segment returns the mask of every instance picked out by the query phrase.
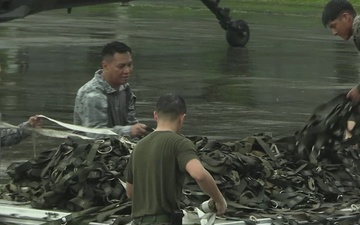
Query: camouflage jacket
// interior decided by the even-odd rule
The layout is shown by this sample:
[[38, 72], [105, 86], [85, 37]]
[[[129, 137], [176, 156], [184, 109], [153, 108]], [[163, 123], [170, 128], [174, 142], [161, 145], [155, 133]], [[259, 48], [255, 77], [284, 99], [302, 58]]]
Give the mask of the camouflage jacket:
[[360, 51], [360, 17], [359, 15], [355, 17], [353, 23], [353, 38], [356, 48], [357, 46], [358, 51]]
[[0, 128], [0, 135], [1, 139], [0, 146], [5, 147], [5, 146], [9, 146], [17, 144], [30, 135], [30, 133], [27, 129], [28, 126], [26, 122], [20, 124], [18, 128]]
[[[102, 77], [102, 70], [97, 70], [94, 77], [79, 89], [75, 100], [74, 113], [74, 124], [92, 128], [112, 128], [113, 131], [120, 135], [130, 135], [131, 125], [137, 123], [138, 121], [135, 116], [135, 109], [136, 97], [131, 90], [129, 84], [122, 85], [117, 91], [109, 85]], [[87, 135], [96, 138], [104, 137], [101, 135], [87, 134]]]

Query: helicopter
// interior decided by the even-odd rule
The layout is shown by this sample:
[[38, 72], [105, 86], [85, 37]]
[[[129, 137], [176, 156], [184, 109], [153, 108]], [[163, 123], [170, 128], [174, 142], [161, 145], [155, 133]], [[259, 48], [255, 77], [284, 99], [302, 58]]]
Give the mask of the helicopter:
[[[0, 22], [4, 22], [26, 17], [26, 16], [44, 11], [56, 9], [67, 9], [67, 13], [71, 13], [72, 8], [76, 7], [94, 5], [118, 2], [124, 4], [132, 0], [31, 0], [27, 1], [21, 0], [0, 0]], [[226, 35], [226, 39], [229, 45], [233, 47], [244, 47], [248, 43], [250, 36], [250, 30], [246, 21], [242, 20], [233, 20], [230, 16], [230, 9], [219, 7], [220, 0], [201, 0], [202, 3], [214, 14], [223, 30], [225, 30]]]

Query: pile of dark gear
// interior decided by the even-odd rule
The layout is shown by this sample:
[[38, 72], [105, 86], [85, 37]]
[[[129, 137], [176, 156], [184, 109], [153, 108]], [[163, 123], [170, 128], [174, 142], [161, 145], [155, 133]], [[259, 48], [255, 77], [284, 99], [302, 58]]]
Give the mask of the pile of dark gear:
[[[211, 141], [204, 137], [193, 136], [188, 137], [196, 146], [198, 155], [205, 168], [212, 174], [228, 203], [227, 219], [244, 221], [248, 224], [258, 224], [257, 218], [271, 218], [274, 224], [306, 224], [334, 224], [359, 224], [360, 212], [360, 151], [357, 145], [360, 139], [360, 123], [352, 129], [350, 138], [344, 139], [348, 120], [360, 121], [360, 114], [358, 106], [346, 99], [346, 95], [340, 95], [330, 101], [317, 107], [304, 128], [292, 136], [275, 139], [270, 134], [264, 133], [256, 134], [234, 142]], [[131, 206], [122, 183], [124, 179], [124, 171], [131, 151], [135, 144], [117, 139], [110, 139], [91, 141], [70, 138], [57, 149], [42, 152], [39, 156], [26, 162], [12, 164], [7, 171], [12, 180], [5, 187], [1, 196], [5, 199], [25, 202], [29, 201], [34, 208], [67, 210], [75, 213], [66, 220], [67, 224], [80, 224], [91, 220], [101, 222], [114, 215], [119, 215], [113, 224], [120, 224], [128, 222]], [[199, 188], [195, 182], [189, 177], [186, 181], [183, 192], [182, 207], [189, 210], [209, 198]]]
[[[315, 224], [330, 224], [336, 223], [353, 224], [358, 223], [360, 212], [357, 204], [360, 203], [360, 150], [357, 145], [360, 139], [360, 124], [356, 124], [350, 133], [352, 138], [344, 139], [348, 120], [360, 121], [358, 106], [346, 99], [346, 95], [340, 95], [330, 101], [317, 107], [304, 128], [300, 131], [291, 136], [275, 140], [268, 134], [264, 133], [253, 135], [242, 140], [230, 143], [223, 143], [216, 141], [209, 141], [203, 137], [192, 137], [197, 146], [199, 157], [207, 170], [214, 176], [218, 185], [228, 202], [229, 209], [226, 215], [230, 218], [251, 218], [247, 224], [256, 224], [256, 218], [270, 217], [278, 224], [288, 223], [296, 224], [300, 221], [315, 221]], [[184, 207], [198, 204], [209, 197], [201, 193], [194, 180], [188, 179], [184, 191]], [[340, 210], [346, 208], [351, 210]]]
[[92, 141], [75, 138], [69, 138], [66, 142], [62, 143], [59, 148], [41, 152], [37, 157], [25, 162], [15, 162], [8, 167], [7, 172], [11, 179], [9, 183], [4, 186], [1, 196], [3, 199], [24, 202], [30, 202], [32, 208], [66, 210], [72, 212], [78, 212], [58, 223], [50, 222], [45, 225], [61, 224], [68, 222], [67, 224], [87, 224], [92, 221], [102, 222], [108, 219], [112, 214], [117, 213], [123, 215], [129, 215], [131, 212], [131, 204], [126, 195], [126, 191], [122, 183], [124, 179], [124, 173], [130, 154], [129, 150], [131, 147], [128, 142], [123, 144], [118, 139], [108, 139]]

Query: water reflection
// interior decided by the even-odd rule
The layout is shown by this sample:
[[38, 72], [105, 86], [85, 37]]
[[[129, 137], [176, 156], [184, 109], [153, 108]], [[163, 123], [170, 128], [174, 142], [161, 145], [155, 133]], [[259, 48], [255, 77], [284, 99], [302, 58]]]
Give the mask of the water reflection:
[[250, 55], [250, 51], [247, 47], [241, 48], [235, 48], [230, 47], [226, 48], [226, 53], [224, 58], [220, 61], [219, 66], [219, 71], [222, 71], [223, 74], [230, 77], [238, 77], [251, 76], [252, 65]]
[[209, 85], [204, 88], [203, 98], [209, 101], [232, 102], [239, 105], [253, 107], [255, 101], [252, 88], [250, 88], [254, 74], [253, 73], [253, 65], [250, 57], [248, 48], [232, 48], [227, 48], [223, 58], [219, 60], [219, 67], [217, 70], [221, 75], [219, 78], [209, 81]]
[[29, 66], [29, 53], [28, 48], [24, 48], [18, 51], [18, 57], [17, 55], [18, 62], [17, 62], [19, 70], [18, 72], [20, 73], [24, 73], [28, 70]]
[[359, 68], [360, 70], [360, 57], [354, 45], [349, 41], [350, 42], [345, 42], [341, 40], [342, 41], [335, 41], [334, 43], [335, 55], [334, 66], [334, 70], [336, 77], [337, 80], [339, 84], [346, 84], [359, 82], [358, 81], [360, 73]]
[[99, 52], [97, 48], [90, 48], [79, 47], [65, 48], [61, 46], [50, 46], [46, 47], [37, 46], [8, 51], [6, 63], [8, 67], [4, 72], [2, 76], [0, 95], [1, 109], [4, 115], [4, 119], [18, 121], [18, 116], [23, 118], [35, 114], [47, 114], [60, 119], [69, 121], [72, 110], [73, 99], [76, 92], [76, 87], [81, 86], [84, 81], [92, 77], [93, 72], [98, 66], [97, 57], [94, 56], [93, 51]]

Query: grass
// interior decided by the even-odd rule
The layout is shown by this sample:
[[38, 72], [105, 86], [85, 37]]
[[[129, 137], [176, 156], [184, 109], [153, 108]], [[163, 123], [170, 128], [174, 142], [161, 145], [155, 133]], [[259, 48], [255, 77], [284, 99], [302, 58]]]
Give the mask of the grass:
[[[234, 0], [226, 0], [228, 1], [223, 1], [227, 6], [233, 10], [237, 10], [251, 12], [260, 12], [278, 14], [284, 14], [303, 15], [320, 16], [319, 14], [321, 13], [323, 8], [329, 0], [242, 0], [238, 1]], [[353, 1], [352, 3], [355, 8], [360, 9], [360, 1]]]
[[[222, 0], [219, 5], [221, 7], [227, 7], [231, 9], [233, 14], [248, 12], [264, 13], [269, 14], [294, 15], [320, 17], [323, 8], [328, 1], [329, 0]], [[208, 15], [207, 8], [202, 4], [200, 0], [174, 0], [169, 3], [168, 1], [156, 0], [151, 1], [145, 0], [140, 0], [131, 2], [132, 7], [129, 8], [134, 11], [138, 10], [153, 11], [155, 15], [166, 15], [170, 14], [174, 16], [179, 13], [183, 13], [189, 10], [196, 10], [198, 15], [201, 16]], [[85, 7], [92, 11], [101, 11], [109, 9], [108, 5], [97, 5], [99, 6]], [[360, 12], [360, 1], [351, 1], [354, 7]]]
[[[262, 25], [271, 24], [281, 24], [285, 26], [292, 26], [295, 21], [297, 25], [303, 28], [323, 28], [320, 17], [321, 17], [322, 11], [328, 0], [221, 0], [219, 6], [232, 9], [230, 15], [234, 20], [239, 19], [247, 21], [250, 25], [257, 17], [262, 16], [266, 17]], [[98, 14], [103, 15], [108, 14], [109, 16], [121, 13], [127, 14], [133, 18], [142, 19], [152, 18], [157, 19], [172, 18], [180, 21], [189, 20], [193, 21], [197, 19], [215, 19], [214, 15], [210, 13], [207, 7], [199, 0], [146, 0], [137, 0], [132, 2], [129, 7], [119, 7], [119, 3], [105, 4], [87, 7], [80, 7], [75, 9], [77, 14], [82, 12], [88, 15], [94, 15]], [[351, 2], [360, 14], [360, 0]], [[284, 15], [290, 15], [285, 20]]]

